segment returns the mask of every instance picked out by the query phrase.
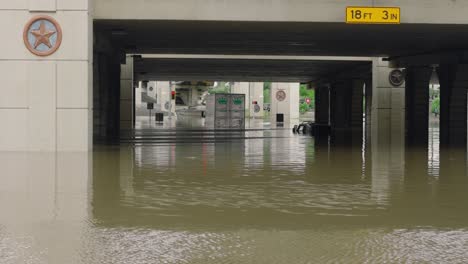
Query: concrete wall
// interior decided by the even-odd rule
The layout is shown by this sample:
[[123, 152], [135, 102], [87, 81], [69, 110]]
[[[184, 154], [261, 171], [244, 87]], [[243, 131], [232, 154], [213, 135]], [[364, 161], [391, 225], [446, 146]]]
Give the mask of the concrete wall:
[[[0, 5], [0, 24], [4, 25], [2, 32], [0, 55], [0, 78], [2, 82], [0, 86], [0, 151], [85, 151], [91, 148], [92, 78], [92, 21], [89, 13], [90, 5], [89, 0], [14, 0], [1, 0]], [[24, 27], [31, 17], [44, 13], [58, 20], [63, 32], [63, 41], [56, 53], [47, 57], [38, 57], [29, 52], [24, 45], [22, 35]]]
[[344, 1], [314, 0], [205, 0], [123, 0], [94, 0], [95, 15], [97, 19], [150, 19], [173, 20], [216, 20], [239, 21], [290, 21], [313, 22], [345, 22], [345, 7], [350, 6], [384, 6], [401, 7], [402, 23], [443, 23], [452, 24], [468, 22], [468, 17], [465, 12], [468, 8], [468, 1], [444, 0], [421, 0], [417, 1], [401, 0], [350, 0]]

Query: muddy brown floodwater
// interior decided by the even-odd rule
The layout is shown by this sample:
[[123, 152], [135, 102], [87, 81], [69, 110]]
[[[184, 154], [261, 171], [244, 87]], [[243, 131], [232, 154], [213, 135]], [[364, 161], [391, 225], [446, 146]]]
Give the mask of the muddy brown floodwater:
[[173, 132], [163, 139], [151, 136], [116, 146], [96, 146], [93, 153], [0, 153], [0, 264], [25, 263], [71, 264], [80, 263], [132, 264], [149, 263], [363, 263], [465, 263], [468, 259], [468, 186], [466, 152], [459, 150], [439, 150], [437, 129], [431, 129], [429, 148], [404, 148], [372, 152], [366, 145], [346, 146], [316, 142], [310, 137], [293, 135], [289, 130], [259, 130], [242, 133]]

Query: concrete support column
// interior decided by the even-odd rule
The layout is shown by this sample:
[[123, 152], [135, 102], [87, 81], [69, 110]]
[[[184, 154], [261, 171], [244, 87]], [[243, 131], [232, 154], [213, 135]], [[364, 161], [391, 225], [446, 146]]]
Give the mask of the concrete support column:
[[440, 107], [440, 142], [442, 146], [453, 147], [461, 147], [466, 148], [467, 140], [467, 99], [468, 77], [468, 65], [458, 65], [453, 64], [449, 65], [440, 65], [438, 72], [440, 81], [441, 100]]
[[133, 57], [127, 55], [126, 59], [126, 63], [121, 65], [120, 80], [120, 130], [129, 130], [133, 128], [134, 113], [134, 109], [133, 74]]
[[330, 122], [332, 129], [333, 138], [335, 142], [350, 143], [358, 143], [362, 142], [363, 112], [363, 95], [364, 81], [358, 80], [342, 80], [332, 84], [330, 94], [331, 98], [330, 109]]
[[329, 124], [330, 118], [329, 114], [330, 112], [330, 91], [328, 86], [320, 86], [316, 88], [315, 93], [315, 123], [320, 124]]
[[372, 83], [372, 79], [367, 79], [363, 82], [365, 82], [365, 93], [364, 97], [365, 103], [365, 130], [366, 134], [365, 136], [366, 142], [370, 142], [370, 136], [372, 113], [372, 98], [373, 100], [372, 91], [373, 87]]
[[283, 114], [284, 118], [284, 127], [290, 127], [295, 123], [297, 124], [299, 121], [299, 91], [300, 83], [272, 83], [271, 90], [271, 120], [272, 124], [277, 124], [277, 114]]
[[[155, 94], [156, 99], [157, 97], [157, 102], [159, 110], [163, 112], [169, 113], [169, 111], [172, 111], [172, 113], [175, 113], [175, 100], [171, 100], [171, 93], [173, 89], [169, 81], [156, 81], [158, 82], [154, 82], [156, 91]], [[173, 103], [174, 101], [174, 105], [170, 105]]]
[[394, 68], [388, 62], [384, 62], [381, 58], [374, 58], [372, 72], [373, 79], [372, 92], [372, 102], [370, 131], [371, 147], [370, 146], [371, 153], [370, 158], [371, 162], [372, 188], [371, 198], [378, 202], [387, 202], [392, 189], [402, 188], [400, 184], [404, 182], [404, 166], [401, 165], [405, 163], [405, 83], [397, 87], [392, 86], [389, 81], [389, 75]]
[[330, 117], [331, 125], [334, 130], [362, 130], [363, 102], [363, 95], [364, 81], [356, 80], [344, 80], [334, 83], [331, 87], [331, 92]]
[[249, 101], [246, 103], [250, 104], [249, 110], [250, 112], [250, 117], [255, 118], [263, 118], [264, 114], [264, 83], [262, 82], [251, 82], [249, 85], [249, 93], [250, 103]]
[[[0, 78], [2, 82], [0, 89], [0, 151], [86, 151], [92, 148], [92, 38], [92, 19], [90, 10], [90, 1], [86, 0], [66, 1], [42, 0], [44, 1], [0, 1], [0, 24], [6, 25], [2, 33], [2, 42], [0, 52]], [[55, 53], [43, 57], [35, 55], [26, 48], [22, 35], [25, 25], [34, 17], [40, 15], [46, 15], [55, 19], [62, 29], [63, 34], [62, 43]]]
[[364, 108], [363, 104], [364, 92], [364, 88], [365, 80], [352, 80], [351, 85], [351, 94], [350, 117], [350, 125], [351, 129], [357, 131], [362, 134], [363, 124], [363, 114]]
[[[372, 149], [377, 151], [380, 149], [394, 149], [398, 151], [404, 150], [405, 142], [405, 83], [397, 87], [392, 86], [389, 81], [389, 75], [394, 68], [390, 67], [389, 63], [384, 61], [380, 58], [373, 59], [373, 78], [371, 126], [371, 139]], [[400, 153], [403, 157], [405, 153]]]
[[[94, 52], [94, 71], [93, 104], [93, 117], [94, 115], [93, 130], [94, 140], [98, 141], [107, 140], [114, 140], [118, 139], [120, 122], [120, 104], [119, 93], [116, 92], [116, 87], [120, 87], [120, 78], [114, 78], [120, 75], [120, 63], [116, 54], [103, 49], [98, 51], [97, 47]], [[98, 38], [96, 42], [101, 41]]]
[[412, 145], [421, 145], [426, 146], [428, 142], [429, 105], [429, 84], [432, 72], [432, 69], [427, 67], [412, 67], [407, 69], [406, 74], [406, 136], [407, 144]]
[[333, 131], [346, 129], [349, 122], [348, 117], [349, 109], [350, 101], [349, 103], [350, 95], [351, 90], [349, 86], [350, 83], [345, 81], [340, 81], [332, 84], [330, 90], [330, 124]]

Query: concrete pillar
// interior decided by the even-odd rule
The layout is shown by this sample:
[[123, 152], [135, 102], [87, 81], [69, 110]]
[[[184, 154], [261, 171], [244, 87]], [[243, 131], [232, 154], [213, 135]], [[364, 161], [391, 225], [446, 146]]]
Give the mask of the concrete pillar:
[[157, 92], [158, 82], [154, 81], [149, 81], [147, 85], [146, 92], [147, 96], [156, 101], [157, 101]]
[[155, 86], [157, 101], [158, 106], [161, 111], [168, 113], [171, 111], [173, 115], [175, 112], [175, 100], [171, 100], [171, 92], [175, 90], [175, 86], [171, 86], [171, 83], [168, 81], [157, 81], [156, 83], [155, 81]]
[[121, 64], [120, 83], [120, 130], [129, 130], [133, 128], [134, 112], [134, 108], [133, 75], [134, 77], [133, 68], [133, 57], [127, 55], [126, 60], [126, 64]]
[[365, 80], [365, 96], [364, 94], [365, 102], [365, 139], [366, 143], [370, 141], [371, 129], [372, 109], [372, 100], [373, 98], [372, 93], [373, 87], [372, 82], [372, 78]]
[[377, 150], [380, 148], [389, 149], [393, 148], [398, 151], [403, 150], [405, 145], [405, 84], [395, 87], [390, 84], [389, 79], [389, 75], [394, 68], [390, 67], [389, 63], [383, 61], [380, 57], [373, 59], [373, 77], [371, 126], [371, 140], [372, 148]]
[[404, 175], [405, 151], [405, 84], [396, 87], [390, 84], [389, 80], [389, 76], [392, 70], [394, 70], [388, 62], [384, 62], [381, 58], [374, 58], [372, 70], [373, 81], [372, 90], [372, 102], [370, 131], [371, 147], [372, 192], [371, 197], [378, 202], [387, 202], [392, 189], [401, 188], [404, 179]]
[[432, 72], [432, 69], [428, 67], [411, 67], [406, 70], [406, 136], [407, 144], [412, 145], [420, 145], [427, 146], [428, 142], [429, 109], [429, 84]]
[[272, 83], [271, 88], [271, 120], [272, 124], [277, 124], [277, 114], [283, 114], [284, 118], [284, 123], [282, 124], [286, 127], [289, 127], [295, 123], [297, 124], [299, 121], [299, 83]]
[[468, 65], [458, 65], [453, 64], [449, 65], [440, 65], [438, 72], [440, 81], [441, 100], [440, 105], [440, 142], [441, 146], [454, 147], [461, 147], [466, 148], [467, 140], [467, 105], [468, 71]]
[[94, 54], [94, 60], [93, 99], [93, 135], [95, 141], [117, 140], [119, 138], [120, 114], [120, 102], [119, 93], [115, 92], [116, 88], [120, 86], [120, 78], [115, 77], [120, 75], [120, 63], [117, 54], [104, 49], [95, 49]]
[[[47, 252], [47, 254], [36, 254], [31, 252], [16, 254], [2, 253], [4, 252], [16, 252], [19, 243], [2, 243], [2, 252], [1, 258], [3, 263], [8, 259], [12, 259], [13, 263], [26, 263], [30, 262], [41, 263], [49, 263], [53, 262], [64, 263], [69, 262], [70, 256], [74, 256], [77, 248], [90, 239], [81, 236], [87, 229], [87, 224], [85, 219], [89, 219], [92, 209], [90, 200], [93, 195], [93, 152], [42, 153], [30, 152], [0, 152], [1, 184], [0, 189], [1, 193], [8, 193], [8, 199], [0, 199], [0, 207], [3, 211], [0, 215], [0, 221], [7, 224], [2, 224], [2, 233], [8, 233], [15, 234], [20, 229], [22, 236], [26, 236], [37, 241], [47, 241], [47, 243], [34, 243], [34, 251], [41, 252]], [[31, 225], [31, 221], [38, 223], [49, 223], [53, 226], [65, 224], [67, 227], [60, 230], [50, 229], [44, 226], [40, 230], [29, 228], [19, 228]], [[69, 239], [62, 239], [65, 235]]]
[[344, 80], [334, 83], [331, 87], [331, 91], [330, 117], [331, 125], [334, 130], [362, 130], [363, 102], [363, 95], [364, 81], [356, 80]]
[[363, 102], [364, 94], [364, 90], [365, 80], [352, 80], [351, 85], [351, 94], [350, 117], [350, 125], [351, 129], [357, 131], [362, 134], [363, 124], [363, 117], [364, 107]]
[[[2, 32], [2, 42], [0, 52], [0, 78], [2, 82], [0, 89], [0, 151], [86, 151], [92, 148], [92, 22], [89, 0], [67, 1], [0, 1], [0, 24], [7, 25]], [[35, 55], [26, 48], [22, 35], [24, 27], [34, 17], [40, 15], [46, 15], [55, 19], [62, 29], [63, 35], [62, 43], [55, 53], [43, 57]]]
[[330, 122], [332, 129], [333, 141], [345, 143], [354, 143], [359, 144], [362, 142], [363, 116], [363, 95], [364, 81], [358, 80], [353, 80], [342, 80], [332, 84], [330, 92]]
[[255, 118], [263, 118], [264, 114], [264, 83], [262, 82], [251, 82], [249, 85], [249, 95], [250, 101], [248, 102], [250, 105], [249, 109], [250, 113], [250, 117]]
[[142, 106], [142, 82], [140, 82], [142, 81], [138, 82], [138, 87], [136, 88], [135, 97], [135, 104], [136, 108], [138, 108]]
[[332, 84], [330, 90], [330, 125], [334, 131], [343, 129], [347, 128], [349, 122], [348, 118], [350, 101], [349, 103], [350, 95], [350, 83], [345, 81], [341, 81]]
[[316, 88], [315, 93], [315, 123], [320, 124], [329, 124], [330, 96], [329, 86], [320, 86]]

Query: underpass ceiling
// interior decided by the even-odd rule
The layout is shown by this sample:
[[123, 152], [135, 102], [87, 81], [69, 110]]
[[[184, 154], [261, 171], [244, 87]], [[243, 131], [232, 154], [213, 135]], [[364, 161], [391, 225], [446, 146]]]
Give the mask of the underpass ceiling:
[[250, 60], [228, 59], [156, 59], [152, 58], [148, 59], [143, 59], [135, 59], [134, 71], [135, 69], [136, 80], [173, 80], [177, 81], [192, 80], [235, 81], [266, 81], [289, 82], [325, 82], [338, 76], [351, 77], [358, 78], [364, 76], [370, 76], [371, 65], [369, 61], [340, 61], [296, 60]]
[[253, 54], [282, 55], [352, 56], [397, 56], [430, 53], [445, 51], [464, 50], [468, 45], [468, 25], [409, 24], [393, 25], [353, 25], [342, 23], [256, 22], [202, 21], [132, 20], [94, 20], [95, 34], [109, 37], [114, 45], [130, 53], [165, 54]]
[[[129, 54], [197, 54], [248, 55], [333, 56], [348, 56], [383, 57], [425, 55], [446, 52], [462, 52], [468, 45], [468, 25], [407, 24], [397, 25], [350, 25], [341, 23], [256, 22], [203, 21], [132, 20], [94, 20], [95, 37], [107, 39], [115, 49]], [[322, 80], [334, 75], [364, 67], [359, 71], [368, 73], [370, 62], [332, 61], [328, 62], [318, 61], [235, 60], [175, 59], [144, 59], [136, 63], [135, 68], [137, 79], [172, 80], [180, 80], [197, 79], [250, 81], [261, 80], [284, 81], [313, 81]]]

